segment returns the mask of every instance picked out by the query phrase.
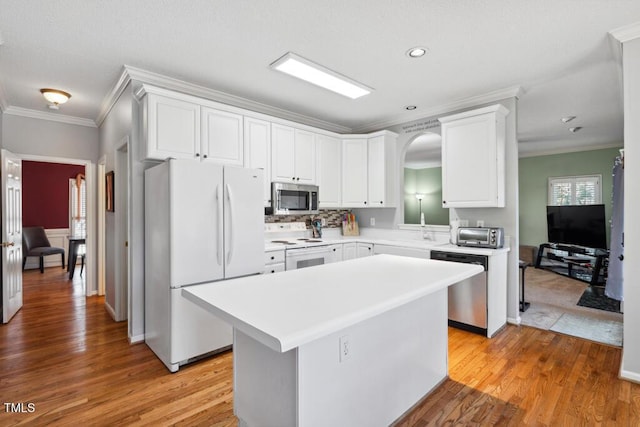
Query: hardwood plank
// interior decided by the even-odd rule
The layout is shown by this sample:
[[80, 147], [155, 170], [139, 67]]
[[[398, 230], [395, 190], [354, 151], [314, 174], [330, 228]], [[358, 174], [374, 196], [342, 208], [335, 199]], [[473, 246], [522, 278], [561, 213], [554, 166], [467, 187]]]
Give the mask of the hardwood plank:
[[[64, 270], [49, 267], [42, 276], [38, 271], [24, 273], [24, 307], [9, 324], [0, 326], [0, 397], [3, 403], [35, 403], [35, 412], [12, 413], [0, 407], [0, 425], [163, 425], [236, 427], [238, 422], [233, 413], [233, 382], [232, 353], [226, 352], [182, 368], [172, 375], [144, 344], [130, 345], [127, 340], [126, 323], [113, 322], [104, 307], [103, 297], [82, 297], [81, 279], [67, 280]], [[486, 425], [506, 426], [609, 425], [640, 425], [640, 385], [618, 379], [621, 349], [533, 328], [509, 326], [495, 338], [489, 339], [455, 329], [449, 329], [449, 378], [401, 419], [395, 426]]]

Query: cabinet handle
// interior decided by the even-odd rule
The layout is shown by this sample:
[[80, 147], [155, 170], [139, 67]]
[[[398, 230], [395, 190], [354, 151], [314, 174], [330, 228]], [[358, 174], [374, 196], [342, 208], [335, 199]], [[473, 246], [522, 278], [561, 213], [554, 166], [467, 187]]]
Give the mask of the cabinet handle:
[[207, 158], [208, 157], [205, 153], [205, 155], [203, 155], [203, 158]]
[[297, 179], [294, 177], [292, 177], [292, 180], [294, 181]]
[[624, 260], [624, 256], [621, 254], [622, 255], [618, 255], [620, 256], [618, 257], [620, 261], [623, 261]]
[[333, 251], [336, 252], [336, 249], [334, 247]]
[[195, 153], [195, 157], [199, 157], [201, 155], [199, 153]]
[[383, 201], [380, 201], [380, 204], [383, 204]]
[[367, 203], [367, 201], [364, 201], [365, 206]]
[[271, 270], [271, 273], [275, 273], [275, 270]]
[[296, 180], [299, 181], [300, 179], [301, 178], [297, 177]]
[[271, 256], [271, 260], [274, 260], [276, 258], [273, 256]]
[[446, 201], [442, 200], [444, 201], [441, 203], [446, 204]]

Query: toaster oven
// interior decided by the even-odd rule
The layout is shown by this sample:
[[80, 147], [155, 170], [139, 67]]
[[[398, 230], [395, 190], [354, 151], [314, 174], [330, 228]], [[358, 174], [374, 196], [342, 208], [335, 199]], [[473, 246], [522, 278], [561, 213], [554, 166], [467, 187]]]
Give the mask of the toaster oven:
[[474, 247], [491, 248], [495, 249], [504, 247], [504, 232], [503, 228], [495, 227], [459, 227], [457, 234], [457, 245], [460, 246]]

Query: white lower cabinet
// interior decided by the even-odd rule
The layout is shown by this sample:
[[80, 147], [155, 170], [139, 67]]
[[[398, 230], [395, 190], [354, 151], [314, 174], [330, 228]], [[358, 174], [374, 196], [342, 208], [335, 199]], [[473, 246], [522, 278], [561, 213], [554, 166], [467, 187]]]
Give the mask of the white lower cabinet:
[[357, 256], [358, 258], [368, 256], [372, 256], [374, 253], [374, 244], [370, 243], [364, 243], [358, 242], [357, 245]]
[[278, 272], [285, 271], [285, 250], [278, 250], [265, 252], [265, 266], [263, 274], [270, 274]]
[[343, 259], [344, 261], [357, 258], [357, 246], [356, 242], [353, 242], [349, 243], [344, 243], [343, 246]]
[[330, 251], [329, 262], [333, 263], [334, 262], [339, 262], [343, 261], [343, 244], [334, 244], [329, 246]]

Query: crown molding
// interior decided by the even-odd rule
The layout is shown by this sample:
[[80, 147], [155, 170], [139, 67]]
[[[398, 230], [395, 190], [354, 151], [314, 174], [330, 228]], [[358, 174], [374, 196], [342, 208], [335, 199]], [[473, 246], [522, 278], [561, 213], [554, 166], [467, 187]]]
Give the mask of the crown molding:
[[621, 27], [610, 31], [609, 34], [614, 38], [621, 43], [627, 42], [635, 39], [640, 38], [640, 21], [632, 24]]
[[32, 118], [57, 122], [88, 127], [96, 128], [97, 126], [94, 120], [77, 117], [46, 112], [23, 108], [22, 107], [8, 106], [4, 111], [5, 114]]
[[97, 121], [100, 125], [128, 82], [133, 80], [174, 91], [218, 102], [232, 106], [280, 118], [339, 133], [351, 133], [351, 128], [340, 125], [264, 104], [244, 98], [158, 74], [156, 73], [125, 65], [123, 73], [115, 87], [106, 98]]
[[130, 74], [127, 69], [127, 66], [124, 66], [119, 78], [117, 82], [105, 97], [102, 102], [100, 111], [95, 121], [98, 127], [100, 127], [115, 104], [124, 91], [131, 80]]
[[420, 119], [453, 112], [459, 110], [470, 108], [508, 98], [519, 98], [525, 93], [521, 86], [515, 86], [508, 88], [502, 89], [491, 92], [485, 94], [467, 98], [431, 108], [427, 110], [415, 110], [409, 114], [405, 113], [386, 120], [372, 122], [352, 130], [353, 133], [365, 133], [409, 122]]

